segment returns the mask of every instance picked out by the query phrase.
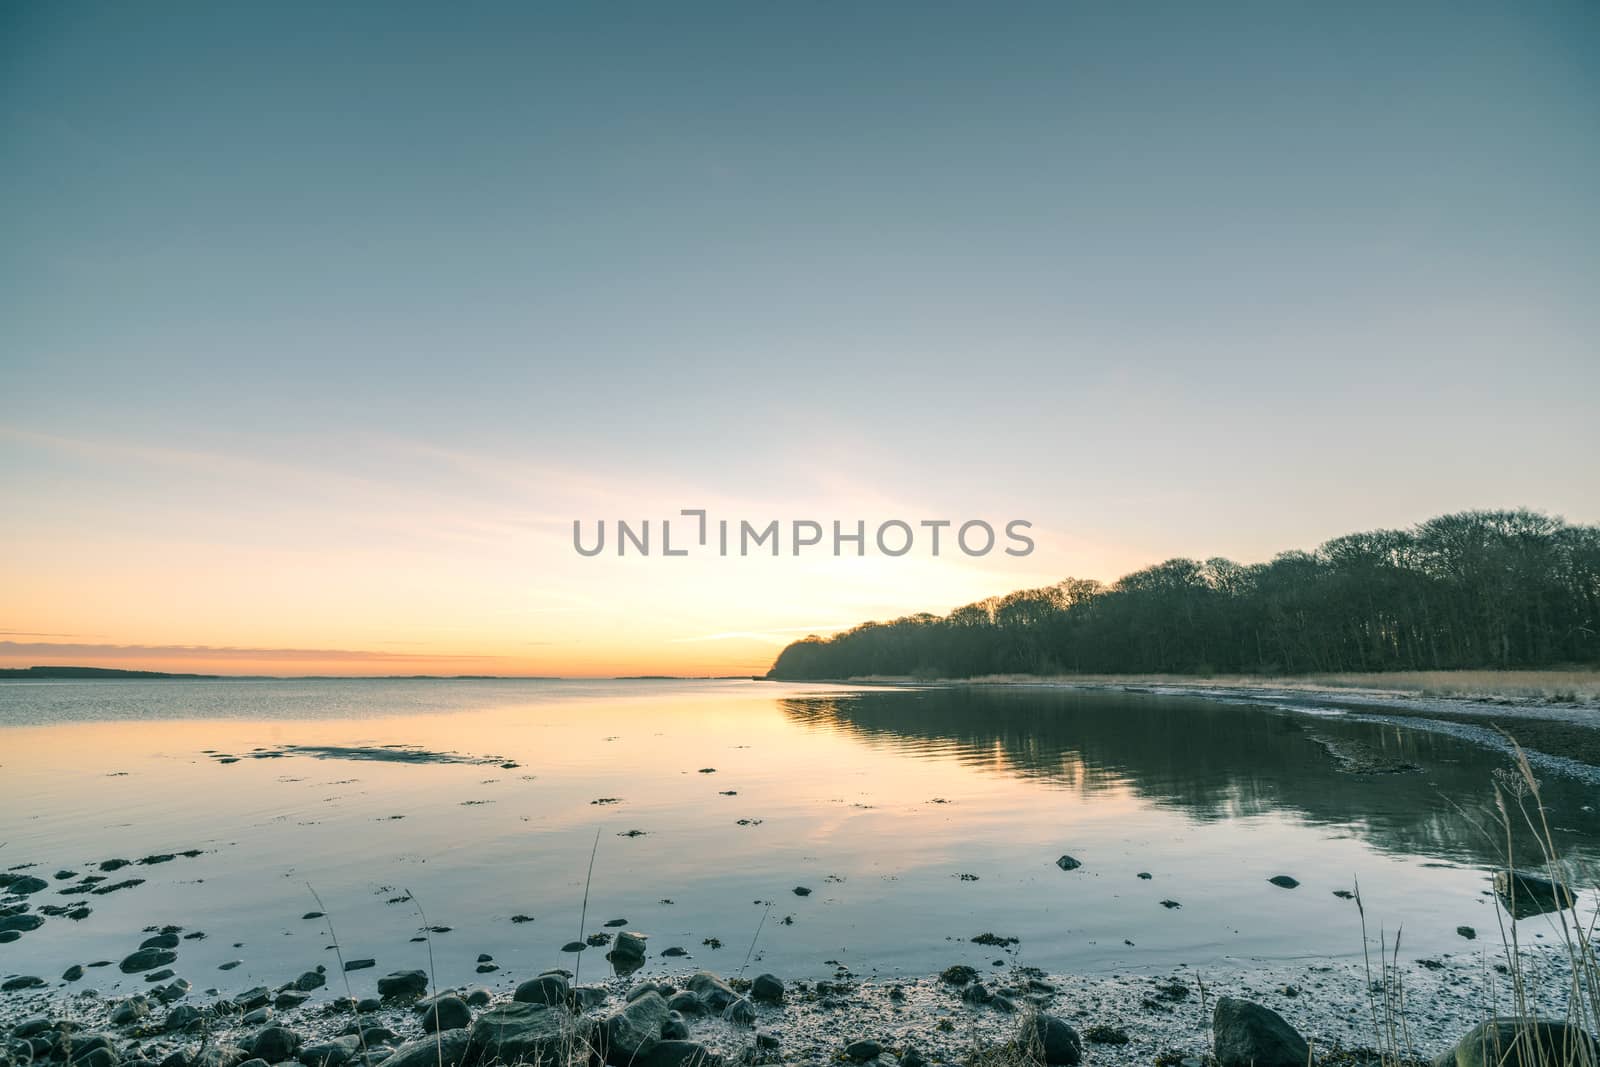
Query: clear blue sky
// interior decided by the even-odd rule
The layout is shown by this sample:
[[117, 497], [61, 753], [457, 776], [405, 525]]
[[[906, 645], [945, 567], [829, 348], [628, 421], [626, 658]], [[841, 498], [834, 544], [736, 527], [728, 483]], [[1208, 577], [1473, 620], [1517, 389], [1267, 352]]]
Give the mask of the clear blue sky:
[[[71, 568], [76, 557], [25, 558], [66, 530], [95, 524], [109, 545], [169, 535], [149, 510], [192, 525], [269, 490], [249, 473], [274, 464], [441, 494], [459, 488], [458, 473], [417, 462], [415, 451], [490, 459], [527, 475], [504, 487], [558, 519], [606, 488], [613, 511], [647, 487], [781, 508], [877, 498], [924, 514], [1026, 513], [1050, 535], [1037, 569], [1095, 575], [1175, 553], [1259, 558], [1357, 528], [1405, 524], [1448, 509], [1521, 504], [1599, 519], [1600, 9], [1592, 4], [402, 4], [36, 3], [0, 7], [0, 474], [23, 564]], [[307, 527], [346, 520], [332, 491], [284, 504]], [[948, 608], [935, 588], [899, 590], [883, 607]], [[267, 514], [254, 525], [265, 541], [313, 539]]]

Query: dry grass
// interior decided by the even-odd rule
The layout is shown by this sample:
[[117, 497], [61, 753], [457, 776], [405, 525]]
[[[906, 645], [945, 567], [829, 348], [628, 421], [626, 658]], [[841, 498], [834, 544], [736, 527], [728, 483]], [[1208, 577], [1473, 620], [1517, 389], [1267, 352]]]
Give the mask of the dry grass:
[[[1499, 1004], [1493, 979], [1483, 1011], [1485, 1021], [1496, 1018], [1512, 1024], [1508, 1036], [1492, 1029], [1485, 1035], [1484, 1062], [1502, 1067], [1600, 1067], [1594, 1043], [1557, 1036], [1535, 1024], [1529, 985], [1531, 980], [1517, 922], [1508, 920], [1505, 910], [1497, 909], [1505, 970], [1510, 979], [1511, 1004]], [[1580, 899], [1577, 891], [1591, 882], [1557, 853], [1540, 792], [1540, 785], [1521, 746], [1505, 733], [1514, 755], [1514, 766], [1496, 776], [1493, 785], [1499, 825], [1479, 828], [1497, 845], [1503, 870], [1540, 874], [1554, 882], [1570, 901]], [[1374, 975], [1364, 907], [1358, 886], [1356, 900], [1360, 912], [1372, 1028], [1381, 1067], [1403, 1067], [1416, 1059], [1407, 1019], [1409, 1009], [1399, 958], [1400, 936], [1397, 931], [1389, 958], [1387, 938], [1380, 932], [1378, 942], [1378, 975]], [[1596, 941], [1595, 918], [1586, 926], [1576, 910], [1557, 908], [1553, 919], [1559, 935], [1556, 947], [1566, 955], [1569, 978], [1565, 1016], [1557, 1021], [1592, 1036], [1600, 1027], [1600, 945]], [[1515, 832], [1528, 831], [1539, 855], [1518, 861], [1512, 847]], [[1515, 908], [1516, 880], [1509, 882]]]

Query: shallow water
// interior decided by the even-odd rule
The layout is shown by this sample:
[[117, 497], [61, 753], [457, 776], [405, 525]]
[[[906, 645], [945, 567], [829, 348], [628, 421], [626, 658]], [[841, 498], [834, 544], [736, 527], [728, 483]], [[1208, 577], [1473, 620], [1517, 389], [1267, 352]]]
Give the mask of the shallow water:
[[[698, 965], [736, 973], [752, 946], [763, 967], [793, 978], [826, 976], [838, 961], [860, 973], [925, 975], [957, 962], [1019, 961], [1057, 972], [1088, 973], [1361, 954], [1357, 908], [1332, 893], [1360, 882], [1372, 935], [1404, 925], [1404, 956], [1472, 955], [1498, 946], [1503, 915], [1486, 891], [1495, 853], [1490, 783], [1506, 757], [1450, 736], [1331, 715], [1147, 695], [1049, 690], [868, 690], [748, 682], [240, 681], [0, 683], [0, 861], [50, 881], [28, 904], [88, 904], [87, 919], [54, 918], [0, 950], [0, 972], [54, 977], [71, 963], [122, 959], [150, 928], [173, 924], [208, 936], [182, 942], [176, 969], [200, 988], [278, 984], [321, 962], [337, 969], [312, 887], [335, 922], [345, 958], [375, 957], [377, 967], [351, 975], [357, 996], [388, 970], [429, 966], [424, 912], [438, 981], [501, 984], [580, 959], [560, 947], [616, 918], [651, 938], [647, 970]], [[1542, 785], [1563, 848], [1581, 865], [1600, 859], [1600, 819], [1586, 785], [1550, 775]], [[105, 894], [61, 894], [105, 860], [132, 860], [95, 887], [140, 877], [143, 884]], [[92, 973], [99, 988], [142, 985], [112, 968]], [[1524, 939], [1552, 938], [1550, 917], [1523, 920]], [[583, 973], [609, 972], [601, 948], [581, 954]], [[970, 942], [984, 932], [1020, 941], [1007, 951]], [[586, 921], [579, 924], [591, 849], [596, 854]], [[501, 971], [474, 975], [478, 954], [492, 954]], [[1300, 880], [1293, 890], [1268, 884], [1279, 873]], [[1064, 853], [1083, 863], [1068, 873], [1055, 864]]]

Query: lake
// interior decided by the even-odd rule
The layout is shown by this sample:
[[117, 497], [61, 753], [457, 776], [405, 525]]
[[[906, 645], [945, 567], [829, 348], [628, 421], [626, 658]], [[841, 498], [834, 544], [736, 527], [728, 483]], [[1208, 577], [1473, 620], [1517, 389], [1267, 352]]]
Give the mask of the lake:
[[[384, 972], [434, 963], [440, 983], [475, 981], [501, 988], [550, 966], [609, 974], [604, 947], [564, 953], [566, 943], [627, 928], [649, 935], [646, 971], [700, 966], [734, 974], [748, 955], [789, 978], [827, 976], [841, 964], [864, 976], [925, 976], [954, 963], [1022, 962], [1053, 972], [1092, 973], [1361, 955], [1357, 906], [1334, 893], [1359, 883], [1372, 933], [1404, 927], [1404, 958], [1474, 953], [1499, 945], [1502, 915], [1487, 889], [1497, 854], [1491, 786], [1507, 757], [1456, 737], [1350, 715], [1128, 693], [1034, 688], [868, 689], [746, 681], [225, 681], [0, 682], [0, 865], [50, 883], [27, 898], [33, 910], [88, 907], [78, 919], [59, 913], [0, 950], [0, 971], [54, 977], [70, 964], [122, 959], [154, 926], [183, 928], [177, 971], [203, 989], [273, 985], [333, 957], [325, 909], [347, 958], [375, 958], [377, 968], [351, 976], [359, 996]], [[1600, 821], [1587, 785], [1548, 774], [1542, 786], [1562, 848], [1580, 864], [1600, 859]], [[1523, 919], [1524, 940], [1549, 934], [1550, 916]], [[96, 984], [141, 985], [109, 967]], [[477, 974], [480, 953], [501, 969]], [[982, 933], [1016, 944], [975, 944]]]

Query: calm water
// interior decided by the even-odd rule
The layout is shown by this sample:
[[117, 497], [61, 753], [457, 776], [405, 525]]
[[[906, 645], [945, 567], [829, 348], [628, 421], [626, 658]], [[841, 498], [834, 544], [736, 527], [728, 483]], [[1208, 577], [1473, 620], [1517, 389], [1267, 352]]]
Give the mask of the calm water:
[[[737, 972], [753, 939], [764, 967], [795, 978], [830, 974], [837, 959], [860, 973], [928, 974], [957, 961], [985, 965], [1003, 954], [968, 940], [983, 932], [1021, 939], [1010, 957], [1054, 971], [1109, 971], [1360, 953], [1356, 907], [1332, 894], [1359, 879], [1372, 926], [1403, 927], [1410, 956], [1471, 952], [1499, 942], [1495, 902], [1485, 894], [1492, 776], [1505, 757], [1450, 737], [1343, 718], [1154, 696], [1033, 691], [875, 691], [739, 682], [230, 681], [0, 683], [0, 866], [23, 865], [52, 883], [30, 905], [88, 904], [86, 919], [55, 918], [0, 950], [0, 972], [56, 976], [70, 963], [122, 958], [155, 925], [207, 933], [182, 945], [177, 970], [200, 988], [276, 984], [333, 956], [309, 884], [334, 918], [347, 957], [376, 957], [378, 968], [354, 975], [358, 995], [382, 972], [428, 964], [418, 903], [430, 922], [439, 981], [504, 985], [550, 966], [575, 964], [560, 946], [578, 937], [586, 867], [599, 834], [585, 935], [620, 917], [651, 938], [647, 970], [684, 967], [660, 950], [682, 946], [697, 965]], [[1600, 857], [1600, 820], [1583, 785], [1550, 776], [1543, 785], [1564, 847], [1583, 864]], [[200, 849], [199, 854], [107, 873], [144, 884], [106, 894], [62, 894], [54, 872]], [[98, 987], [141, 984], [110, 969], [94, 974]], [[474, 976], [478, 953], [493, 954], [501, 972]], [[581, 964], [590, 976], [610, 969], [594, 948]], [[1352, 773], [1359, 766], [1415, 765], [1403, 773]], [[1524, 920], [1525, 938], [1550, 930], [1548, 917]], [[1297, 890], [1267, 883], [1277, 873], [1298, 878]], [[1462, 923], [1481, 931], [1476, 944], [1455, 935]], [[1083, 865], [1065, 873], [1054, 862], [1066, 853]]]

